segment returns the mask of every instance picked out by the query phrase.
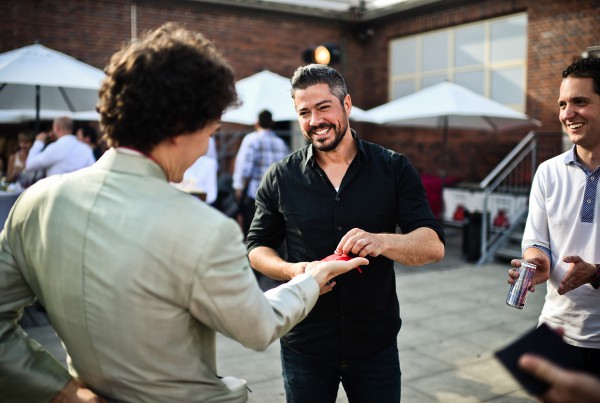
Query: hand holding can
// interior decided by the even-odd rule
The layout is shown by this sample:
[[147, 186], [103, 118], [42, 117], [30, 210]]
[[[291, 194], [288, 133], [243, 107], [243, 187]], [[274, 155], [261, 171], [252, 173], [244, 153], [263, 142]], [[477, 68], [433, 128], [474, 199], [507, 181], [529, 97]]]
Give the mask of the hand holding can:
[[529, 288], [531, 287], [536, 268], [536, 265], [523, 260], [520, 267], [517, 269], [519, 276], [511, 286], [506, 300], [506, 304], [518, 309], [523, 309], [525, 305]]

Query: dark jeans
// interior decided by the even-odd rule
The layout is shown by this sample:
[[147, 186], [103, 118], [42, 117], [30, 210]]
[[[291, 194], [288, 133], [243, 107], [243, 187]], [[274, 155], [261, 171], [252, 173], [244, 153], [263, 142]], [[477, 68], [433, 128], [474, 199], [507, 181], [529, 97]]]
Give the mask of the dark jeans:
[[585, 370], [591, 373], [597, 377], [600, 377], [600, 349], [596, 349], [579, 347], [570, 345], [567, 345], [570, 350], [571, 350], [573, 355], [578, 355], [582, 362]]
[[337, 396], [340, 380], [350, 403], [399, 403], [401, 387], [400, 380], [401, 376], [398, 351], [396, 343], [372, 356], [346, 364], [335, 363], [306, 356], [291, 348], [282, 339], [281, 344], [281, 355], [285, 393], [287, 403], [334, 403]]

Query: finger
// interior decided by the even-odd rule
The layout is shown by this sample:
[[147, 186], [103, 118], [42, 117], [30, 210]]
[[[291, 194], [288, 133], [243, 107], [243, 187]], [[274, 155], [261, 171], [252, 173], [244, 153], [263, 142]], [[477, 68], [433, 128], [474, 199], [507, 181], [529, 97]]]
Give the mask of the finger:
[[555, 366], [548, 361], [532, 354], [525, 354], [519, 358], [519, 366], [525, 371], [535, 376], [540, 379], [552, 384], [555, 380], [560, 379], [563, 375], [564, 371], [559, 368], [560, 367]]
[[582, 261], [582, 259], [578, 256], [574, 255], [572, 256], [565, 256], [562, 260], [566, 263], [578, 263]]
[[336, 252], [340, 252], [346, 254], [350, 252], [353, 247], [355, 242], [355, 237], [363, 232], [360, 228], [353, 228], [346, 233], [342, 238], [339, 243], [337, 249], [336, 247]]

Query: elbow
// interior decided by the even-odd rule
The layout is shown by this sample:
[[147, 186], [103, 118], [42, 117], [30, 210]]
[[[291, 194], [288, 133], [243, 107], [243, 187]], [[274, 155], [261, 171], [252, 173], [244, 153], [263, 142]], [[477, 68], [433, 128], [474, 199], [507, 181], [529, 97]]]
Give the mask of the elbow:
[[431, 259], [431, 263], [438, 262], [442, 260], [444, 258], [445, 254], [445, 245], [440, 241], [439, 243], [432, 248]]

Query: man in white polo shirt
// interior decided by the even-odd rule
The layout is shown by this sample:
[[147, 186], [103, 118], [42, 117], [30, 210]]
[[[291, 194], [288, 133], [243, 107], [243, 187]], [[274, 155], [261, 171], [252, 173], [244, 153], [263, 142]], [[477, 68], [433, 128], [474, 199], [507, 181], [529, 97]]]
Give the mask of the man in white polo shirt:
[[34, 170], [45, 169], [48, 176], [70, 172], [92, 165], [95, 161], [92, 149], [86, 144], [78, 140], [73, 133], [73, 123], [71, 119], [67, 117], [60, 117], [54, 120], [52, 131], [57, 140], [44, 148], [48, 133], [42, 132], [37, 135], [36, 140], [30, 150], [26, 162], [26, 170]]
[[[565, 131], [574, 145], [570, 150], [540, 164], [533, 181], [529, 205], [529, 213], [522, 242], [523, 258], [537, 265], [535, 284], [548, 281], [546, 299], [539, 321], [564, 329], [564, 339], [574, 355], [580, 356], [587, 370], [600, 377], [600, 201], [597, 183], [600, 179], [600, 59], [589, 58], [576, 61], [563, 71], [558, 101], [559, 117]], [[511, 269], [509, 283], [513, 283], [517, 274]], [[512, 260], [513, 266], [520, 266], [519, 260]]]

